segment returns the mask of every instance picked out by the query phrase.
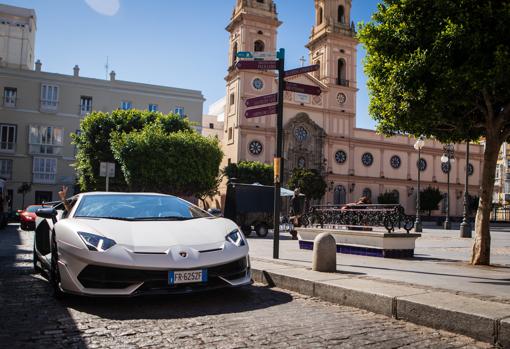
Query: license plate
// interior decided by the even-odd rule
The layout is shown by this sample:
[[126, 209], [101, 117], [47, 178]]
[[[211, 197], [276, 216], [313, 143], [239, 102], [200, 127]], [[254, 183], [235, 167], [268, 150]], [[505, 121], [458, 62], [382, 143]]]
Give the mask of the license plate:
[[206, 269], [202, 270], [198, 270], [178, 271], [168, 271], [168, 283], [171, 285], [185, 283], [192, 283], [207, 282], [207, 270]]

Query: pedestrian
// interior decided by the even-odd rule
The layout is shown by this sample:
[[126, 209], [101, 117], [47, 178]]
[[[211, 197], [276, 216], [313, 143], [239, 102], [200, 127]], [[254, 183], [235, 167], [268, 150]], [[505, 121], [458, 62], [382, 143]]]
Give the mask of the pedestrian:
[[72, 207], [68, 201], [67, 198], [68, 187], [63, 185], [61, 191], [58, 192], [59, 197], [63, 204], [65, 208], [65, 210], [68, 214], [71, 211]]
[[[302, 200], [300, 197], [300, 189], [296, 188], [290, 201], [290, 220], [292, 223], [294, 227], [299, 227], [301, 226], [300, 219], [302, 215]], [[297, 240], [297, 231], [293, 229], [290, 232], [291, 235], [293, 240]]]

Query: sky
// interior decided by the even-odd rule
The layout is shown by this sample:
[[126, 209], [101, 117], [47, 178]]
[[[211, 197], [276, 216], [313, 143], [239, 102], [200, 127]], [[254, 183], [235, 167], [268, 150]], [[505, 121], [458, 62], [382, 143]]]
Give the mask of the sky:
[[[225, 81], [228, 59], [228, 33], [224, 30], [229, 22], [236, 0], [209, 1], [205, 0], [0, 0], [5, 4], [35, 9], [37, 17], [36, 58], [41, 60], [44, 71], [72, 74], [74, 65], [79, 64], [81, 76], [106, 79], [105, 65], [108, 57], [109, 68], [117, 73], [117, 79], [122, 80], [200, 90], [205, 98], [204, 113], [213, 102], [225, 95]], [[308, 59], [308, 50], [304, 47], [308, 40], [314, 20], [314, 0], [275, 0], [279, 18], [283, 23], [278, 32], [278, 46], [286, 49], [286, 68], [290, 69], [301, 65], [299, 59], [303, 56]], [[368, 116], [368, 95], [362, 62], [365, 52], [361, 44], [358, 48], [357, 76], [359, 92], [357, 98], [357, 127], [373, 129], [376, 123]], [[369, 20], [379, 0], [353, 0], [352, 18], [356, 23]]]

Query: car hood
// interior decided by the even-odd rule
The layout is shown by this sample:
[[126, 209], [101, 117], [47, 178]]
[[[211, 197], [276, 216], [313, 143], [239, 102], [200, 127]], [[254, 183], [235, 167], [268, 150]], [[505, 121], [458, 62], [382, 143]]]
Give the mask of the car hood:
[[117, 244], [123, 245], [134, 252], [156, 253], [168, 251], [169, 247], [180, 246], [186, 246], [201, 250], [221, 248], [225, 242], [225, 237], [231, 230], [238, 228], [232, 221], [222, 218], [200, 218], [183, 221], [126, 221], [107, 219], [89, 219], [77, 218], [72, 220], [74, 230], [97, 234], [115, 240]]

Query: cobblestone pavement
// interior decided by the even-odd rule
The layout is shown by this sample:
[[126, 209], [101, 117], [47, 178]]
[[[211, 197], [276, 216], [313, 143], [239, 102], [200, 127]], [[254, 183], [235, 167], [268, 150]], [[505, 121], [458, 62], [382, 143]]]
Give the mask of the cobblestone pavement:
[[335, 305], [279, 289], [270, 289], [259, 285], [243, 288], [195, 295], [123, 299], [106, 299], [70, 297], [60, 302], [50, 298], [47, 281], [32, 272], [32, 256], [31, 233], [18, 232], [11, 226], [8, 231], [0, 231], [0, 348], [115, 348], [164, 347], [187, 348], [243, 348], [248, 347], [301, 348], [489, 348], [488, 344], [478, 342], [466, 337], [414, 325], [357, 309]]

